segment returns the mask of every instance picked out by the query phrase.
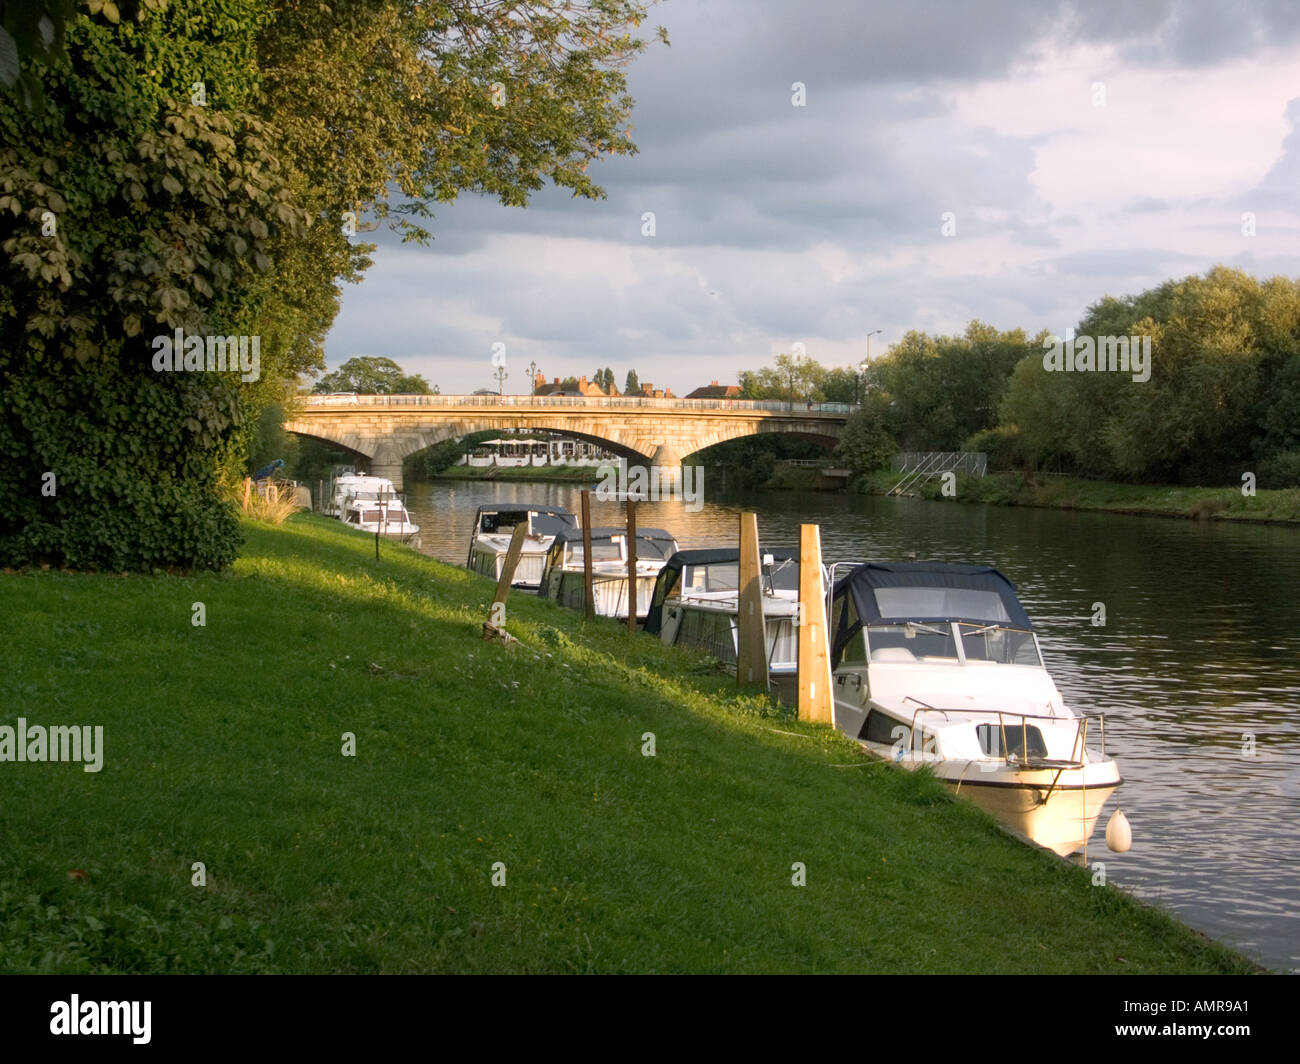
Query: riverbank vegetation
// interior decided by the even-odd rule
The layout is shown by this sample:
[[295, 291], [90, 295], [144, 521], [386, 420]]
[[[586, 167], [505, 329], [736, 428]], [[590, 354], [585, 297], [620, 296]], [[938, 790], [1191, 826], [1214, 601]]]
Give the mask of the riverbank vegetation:
[[327, 519], [300, 513], [278, 527], [244, 521], [245, 550], [227, 574], [128, 577], [35, 570], [0, 575], [0, 616], [5, 617], [4, 723], [103, 725], [103, 771], [86, 774], [78, 764], [5, 764], [5, 816], [0, 824], [0, 972], [1250, 972], [1251, 963], [1109, 887], [1091, 885], [1092, 874], [1010, 839], [981, 811], [949, 797], [932, 778], [865, 759], [856, 746], [830, 729], [798, 722], [765, 698], [741, 695], [708, 661], [527, 595], [511, 596], [506, 623], [521, 642], [511, 648], [481, 640], [493, 584], [395, 545], [381, 544]]
[[[1237, 488], [1226, 488], [1133, 484], [1030, 473], [997, 473], [981, 477], [958, 475], [948, 496], [940, 479], [915, 483], [908, 491], [927, 499], [1063, 509], [1096, 510], [1142, 515], [1271, 523], [1300, 523], [1300, 488], [1264, 490], [1247, 497]], [[881, 471], [859, 480], [854, 487], [862, 494], [885, 494], [901, 479], [897, 472]]]
[[[997, 331], [975, 321], [962, 337], [934, 337], [912, 332], [864, 372], [865, 404], [855, 423], [874, 423], [903, 451], [983, 451], [994, 471], [1047, 471], [1133, 484], [1286, 489], [1300, 486], [1300, 281], [1282, 277], [1260, 280], [1240, 271], [1217, 266], [1205, 275], [1173, 280], [1134, 296], [1102, 298], [1085, 312], [1070, 352], [1064, 351], [1066, 338]], [[1112, 341], [1122, 341], [1126, 367], [1098, 370]], [[873, 473], [872, 455], [847, 449], [841, 455], [861, 474]], [[1149, 346], [1150, 356], [1144, 368], [1135, 359]]]

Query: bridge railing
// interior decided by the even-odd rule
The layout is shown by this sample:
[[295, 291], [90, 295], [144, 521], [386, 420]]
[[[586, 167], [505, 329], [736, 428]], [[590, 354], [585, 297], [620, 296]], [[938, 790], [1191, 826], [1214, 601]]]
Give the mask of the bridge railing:
[[298, 396], [307, 409], [347, 409], [351, 407], [481, 407], [534, 408], [581, 406], [596, 409], [636, 409], [765, 411], [823, 415], [846, 416], [858, 410], [857, 405], [840, 403], [814, 403], [802, 401], [726, 399], [685, 399], [671, 398], [496, 395], [374, 395], [339, 393]]

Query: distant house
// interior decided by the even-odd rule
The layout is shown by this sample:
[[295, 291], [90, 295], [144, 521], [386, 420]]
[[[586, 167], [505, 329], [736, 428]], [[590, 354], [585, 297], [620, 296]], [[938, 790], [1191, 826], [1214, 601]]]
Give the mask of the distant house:
[[684, 397], [688, 399], [730, 399], [739, 398], [742, 389], [737, 385], [722, 386], [715, 379], [710, 385], [697, 388]]
[[640, 383], [640, 396], [644, 398], [675, 398], [670, 388], [660, 390], [656, 390], [651, 383]]
[[535, 380], [534, 395], [541, 396], [567, 396], [604, 397], [608, 395], [602, 388], [592, 382], [584, 375], [579, 377], [576, 388], [571, 385], [566, 388], [559, 377], [554, 378], [553, 383], [546, 383], [545, 378], [542, 374], [538, 374]]

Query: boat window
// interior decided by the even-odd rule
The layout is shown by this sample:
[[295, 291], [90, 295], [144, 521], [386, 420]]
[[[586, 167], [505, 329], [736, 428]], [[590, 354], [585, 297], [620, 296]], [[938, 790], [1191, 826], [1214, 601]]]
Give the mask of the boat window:
[[[623, 557], [621, 538], [612, 540], [598, 540], [592, 542], [592, 558], [594, 562], [620, 561]], [[579, 559], [581, 560], [582, 554], [580, 546], [579, 551]]]
[[682, 595], [724, 591], [736, 591], [738, 587], [738, 562], [725, 562], [706, 565], [687, 566], [684, 571], [682, 583]]
[[1032, 633], [999, 625], [980, 625], [960, 623], [958, 628], [962, 636], [964, 654], [968, 661], [982, 661], [1043, 667]]
[[1007, 623], [1011, 620], [1001, 596], [997, 592], [959, 588], [913, 587], [875, 588], [873, 592], [882, 618], [959, 617], [995, 622]]
[[858, 739], [885, 745], [892, 745], [901, 740], [905, 743], [911, 727], [888, 715], [873, 709], [868, 714], [858, 734]]
[[481, 526], [480, 531], [484, 534], [512, 534], [516, 525], [527, 520], [527, 514], [523, 512], [485, 513], [481, 515]]
[[875, 624], [867, 626], [867, 644], [871, 662], [906, 662], [929, 659], [957, 659], [958, 655], [951, 625], [946, 622], [910, 622], [902, 624]]
[[676, 545], [670, 540], [654, 539], [648, 539], [638, 536], [636, 540], [637, 557], [639, 561], [652, 561], [667, 560], [677, 549]]
[[864, 630], [858, 630], [843, 647], [841, 658], [841, 664], [865, 664], [868, 660]]
[[1023, 725], [1020, 717], [1007, 716], [1002, 724], [981, 724], [976, 727], [977, 734], [981, 749], [987, 757], [1004, 757], [1002, 738], [1005, 733], [1006, 745], [1006, 756], [1024, 759], [1024, 748], [1027, 742], [1030, 758], [1047, 758], [1047, 750], [1041, 731], [1037, 726]]
[[[361, 521], [368, 523], [381, 523], [384, 519], [383, 513], [379, 510], [367, 510], [362, 514]], [[395, 518], [390, 515], [388, 519], [391, 523]]]

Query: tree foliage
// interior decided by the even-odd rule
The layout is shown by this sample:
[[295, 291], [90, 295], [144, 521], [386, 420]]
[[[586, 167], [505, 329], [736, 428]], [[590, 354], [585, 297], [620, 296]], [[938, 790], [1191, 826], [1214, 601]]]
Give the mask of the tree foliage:
[[[1036, 464], [1055, 463], [1069, 471], [1123, 479], [1160, 482], [1239, 483], [1243, 472], [1257, 472], [1260, 486], [1286, 486], [1288, 464], [1278, 458], [1300, 444], [1300, 281], [1279, 277], [1261, 281], [1237, 270], [1217, 267], [1206, 274], [1168, 282], [1133, 297], [1100, 299], [1079, 324], [1078, 335], [1151, 337], [1150, 380], [1140, 381], [1120, 372], [1047, 372], [1041, 349], [1016, 367], [1001, 410], [1003, 424], [1016, 426], [1027, 457]], [[1262, 471], [1279, 474], [1272, 485]]]
[[386, 357], [362, 356], [347, 360], [337, 370], [322, 377], [313, 388], [313, 393], [355, 392], [366, 394], [433, 394], [432, 388], [422, 375], [407, 375], [395, 361]]
[[[0, 240], [0, 398], [8, 414], [0, 428], [0, 483], [11, 502], [0, 521], [0, 565], [42, 562], [123, 569], [222, 567], [238, 546], [235, 519], [219, 497], [222, 478], [245, 469], [261, 411], [290, 397], [302, 372], [322, 368], [321, 343], [338, 309], [340, 283], [359, 279], [373, 249], [357, 235], [385, 218], [409, 239], [425, 239], [432, 205], [474, 191], [520, 207], [548, 181], [589, 199], [603, 195], [586, 170], [600, 156], [631, 153], [624, 67], [645, 45], [635, 32], [645, 5], [621, 0], [524, 0], [520, 2], [361, 0], [328, 5], [309, 0], [87, 0], [73, 12], [65, 0], [35, 0], [25, 11], [54, 15], [46, 25], [4, 14], [0, 56]], [[151, 362], [153, 339], [178, 330], [189, 336], [251, 336], [260, 339], [260, 373], [253, 379], [203, 371], [159, 373]], [[41, 494], [46, 472], [55, 474], [57, 493]]]

